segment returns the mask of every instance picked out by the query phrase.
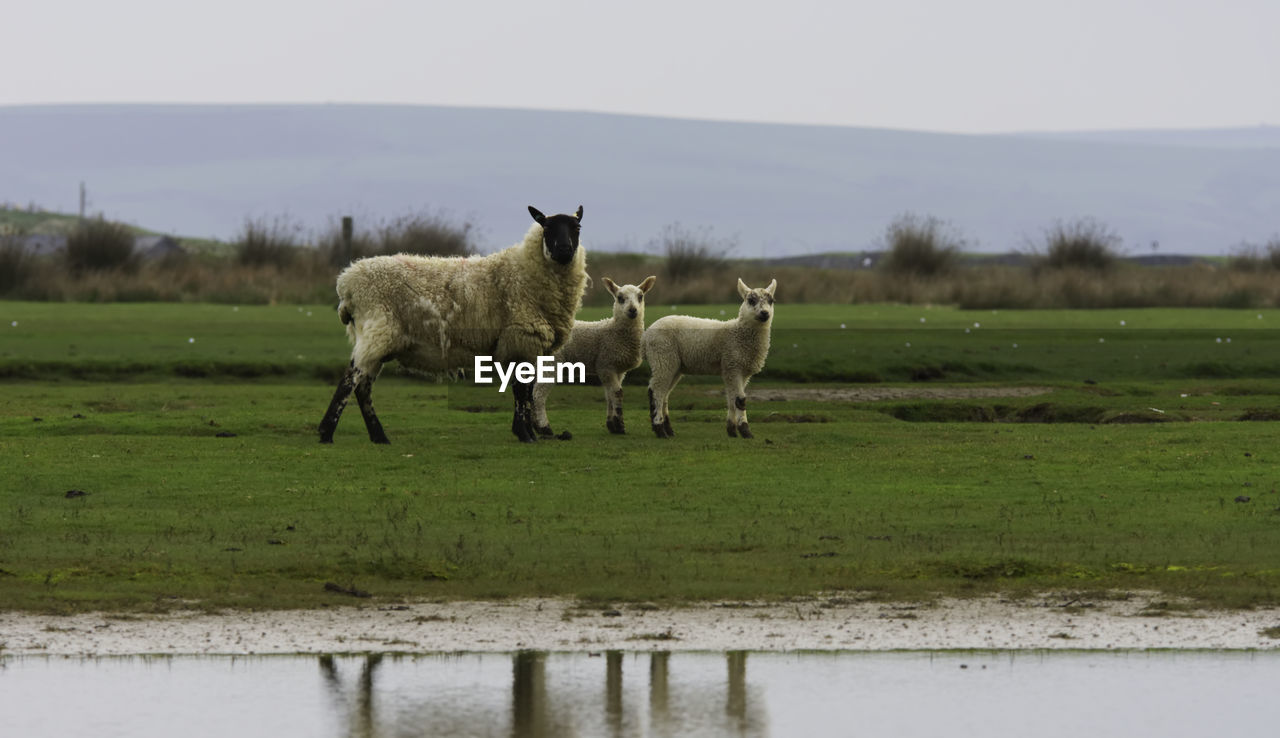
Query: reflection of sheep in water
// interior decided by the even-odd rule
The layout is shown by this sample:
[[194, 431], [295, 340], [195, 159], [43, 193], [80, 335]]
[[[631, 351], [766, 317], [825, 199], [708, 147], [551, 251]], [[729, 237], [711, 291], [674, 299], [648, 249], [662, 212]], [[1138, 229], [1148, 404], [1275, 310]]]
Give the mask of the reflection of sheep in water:
[[752, 437], [747, 421], [745, 388], [751, 377], [763, 368], [768, 354], [776, 279], [766, 288], [751, 289], [740, 278], [736, 286], [743, 301], [736, 320], [723, 321], [676, 315], [659, 318], [644, 332], [643, 354], [651, 369], [649, 396], [652, 428], [658, 437], [673, 437], [669, 416], [668, 399], [670, 392], [684, 374], [718, 375], [723, 377], [728, 408], [727, 429], [729, 436]]
[[[545, 216], [530, 205], [529, 210], [535, 221], [521, 243], [486, 257], [422, 257], [402, 254], [363, 259], [353, 263], [337, 277], [338, 311], [353, 345], [352, 359], [319, 426], [321, 443], [330, 443], [343, 409], [353, 390], [372, 442], [389, 443], [371, 404], [371, 386], [385, 362], [395, 359], [408, 369], [438, 373], [472, 368], [476, 356], [492, 356], [497, 363], [536, 362], [539, 355], [551, 355], [568, 340], [587, 280], [584, 249], [578, 248], [582, 207], [572, 215]], [[512, 431], [523, 442], [536, 441], [532, 418], [533, 383], [512, 380], [515, 403]]]
[[[627, 373], [641, 364], [641, 339], [644, 329], [644, 297], [657, 279], [651, 275], [638, 285], [619, 286], [606, 276], [602, 281], [614, 297], [612, 317], [604, 320], [575, 323], [570, 339], [556, 354], [556, 362], [580, 362], [585, 365], [587, 373], [598, 376], [603, 386], [607, 405], [606, 426], [612, 434], [625, 434], [622, 406], [622, 381]], [[539, 434], [549, 436], [553, 434], [546, 413], [546, 399], [551, 387], [550, 383], [538, 383], [534, 389], [534, 421]]]

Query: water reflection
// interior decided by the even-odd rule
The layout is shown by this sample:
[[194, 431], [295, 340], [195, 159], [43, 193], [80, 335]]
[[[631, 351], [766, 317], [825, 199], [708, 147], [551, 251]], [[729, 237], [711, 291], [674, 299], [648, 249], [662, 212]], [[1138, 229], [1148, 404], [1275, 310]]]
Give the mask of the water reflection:
[[325, 736], [392, 738], [403, 736], [758, 736], [770, 735], [1023, 736], [1052, 737], [1270, 735], [1280, 720], [1280, 704], [1271, 694], [1280, 679], [1280, 651], [1259, 652], [1014, 652], [632, 653], [496, 653], [242, 657], [138, 657], [110, 658], [0, 657], [0, 736], [168, 737], [180, 730], [183, 738]]
[[349, 694], [343, 684], [338, 672], [334, 657], [330, 655], [319, 655], [320, 670], [338, 712], [345, 715], [348, 728], [348, 735], [354, 738], [373, 738], [377, 735], [375, 731], [373, 707], [374, 681], [374, 673], [384, 657], [380, 654], [365, 655], [358, 680]]
[[[726, 677], [721, 686], [694, 679], [679, 683], [680, 694], [672, 699], [670, 671], [671, 653], [630, 654], [631, 667], [642, 675], [647, 671], [647, 702], [635, 699], [637, 690], [624, 688], [624, 668], [629, 656], [620, 650], [603, 652], [603, 692], [598, 699], [592, 697], [590, 666], [583, 667], [581, 655], [524, 651], [511, 655], [509, 730], [502, 711], [492, 702], [493, 685], [475, 685], [470, 693], [445, 695], [425, 688], [419, 695], [375, 686], [375, 674], [385, 660], [435, 663], [440, 672], [467, 671], [466, 661], [502, 658], [494, 656], [385, 657], [379, 654], [341, 658], [326, 654], [318, 657], [319, 668], [337, 719], [351, 738], [378, 738], [403, 735], [509, 735], [515, 738], [542, 738], [583, 735], [629, 736], [634, 735], [673, 736], [690, 735], [767, 736], [767, 721], [762, 705], [754, 705], [747, 679], [747, 652], [725, 653]], [[548, 659], [555, 659], [560, 670], [548, 680]], [[586, 656], [588, 663], [599, 663], [600, 655]], [[468, 715], [477, 720], [464, 728]]]

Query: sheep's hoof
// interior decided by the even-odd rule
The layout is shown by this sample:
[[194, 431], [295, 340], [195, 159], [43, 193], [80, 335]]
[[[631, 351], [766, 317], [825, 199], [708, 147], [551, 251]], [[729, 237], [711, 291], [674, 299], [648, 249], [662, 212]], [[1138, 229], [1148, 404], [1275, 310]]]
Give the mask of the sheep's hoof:
[[754, 437], [749, 428], [747, 422], [741, 422], [738, 427], [738, 431], [741, 437], [745, 439], [750, 439]]
[[675, 435], [672, 428], [669, 417], [664, 419], [662, 426], [667, 438], [674, 438]]
[[545, 437], [550, 437], [555, 435], [551, 427], [549, 425], [545, 426], [541, 426], [536, 428], [537, 433]]
[[670, 437], [666, 433], [664, 428], [662, 424], [655, 424], [651, 426], [657, 438], [666, 438]]
[[606, 422], [606, 426], [609, 431], [614, 434], [625, 434], [625, 427], [621, 417], [609, 417]]
[[726, 422], [726, 429], [729, 437], [737, 437], [737, 428], [733, 421], [730, 420]]
[[561, 441], [566, 441], [571, 440], [573, 436], [570, 432], [566, 430], [560, 433], [556, 438]]

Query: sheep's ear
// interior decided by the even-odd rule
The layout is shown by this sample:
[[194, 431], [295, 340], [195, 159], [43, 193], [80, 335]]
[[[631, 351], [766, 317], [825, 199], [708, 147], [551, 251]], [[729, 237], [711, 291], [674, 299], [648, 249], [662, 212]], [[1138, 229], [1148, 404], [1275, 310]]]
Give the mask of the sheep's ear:
[[542, 212], [541, 212], [533, 206], [529, 206], [528, 209], [531, 215], [535, 221], [541, 225], [545, 225], [545, 217]]
[[737, 282], [737, 289], [739, 294], [741, 298], [745, 299], [750, 291], [750, 288], [739, 278]]
[[774, 294], [776, 287], [776, 279], [773, 279], [764, 291], [772, 297]]
[[580, 205], [575, 213], [575, 218], [579, 221], [581, 221], [583, 216], [583, 207]]
[[603, 281], [606, 288], [612, 295], [616, 296], [619, 288], [617, 284], [614, 281], [607, 277], [603, 277]]
[[653, 286], [656, 281], [656, 276], [651, 275], [641, 282], [638, 286], [642, 292], [647, 293]]

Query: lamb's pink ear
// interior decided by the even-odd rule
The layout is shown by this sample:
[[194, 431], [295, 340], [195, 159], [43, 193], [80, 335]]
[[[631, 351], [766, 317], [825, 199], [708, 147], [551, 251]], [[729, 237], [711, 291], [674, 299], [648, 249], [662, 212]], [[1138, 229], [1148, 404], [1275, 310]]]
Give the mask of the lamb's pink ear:
[[606, 288], [610, 293], [616, 297], [619, 287], [614, 281], [607, 277], [603, 277], [603, 281]]
[[737, 282], [737, 289], [739, 294], [742, 299], [746, 299], [746, 298], [750, 291], [750, 288], [739, 278]]
[[528, 206], [528, 210], [535, 221], [541, 225], [545, 225], [545, 216], [539, 210], [532, 206]]
[[579, 221], [581, 221], [583, 216], [583, 207], [580, 205], [575, 213], [575, 218]]
[[776, 288], [776, 279], [773, 279], [769, 285], [765, 290], [771, 297], [773, 296]]
[[642, 292], [647, 293], [652, 287], [656, 281], [656, 276], [651, 275], [641, 282], [638, 286]]

